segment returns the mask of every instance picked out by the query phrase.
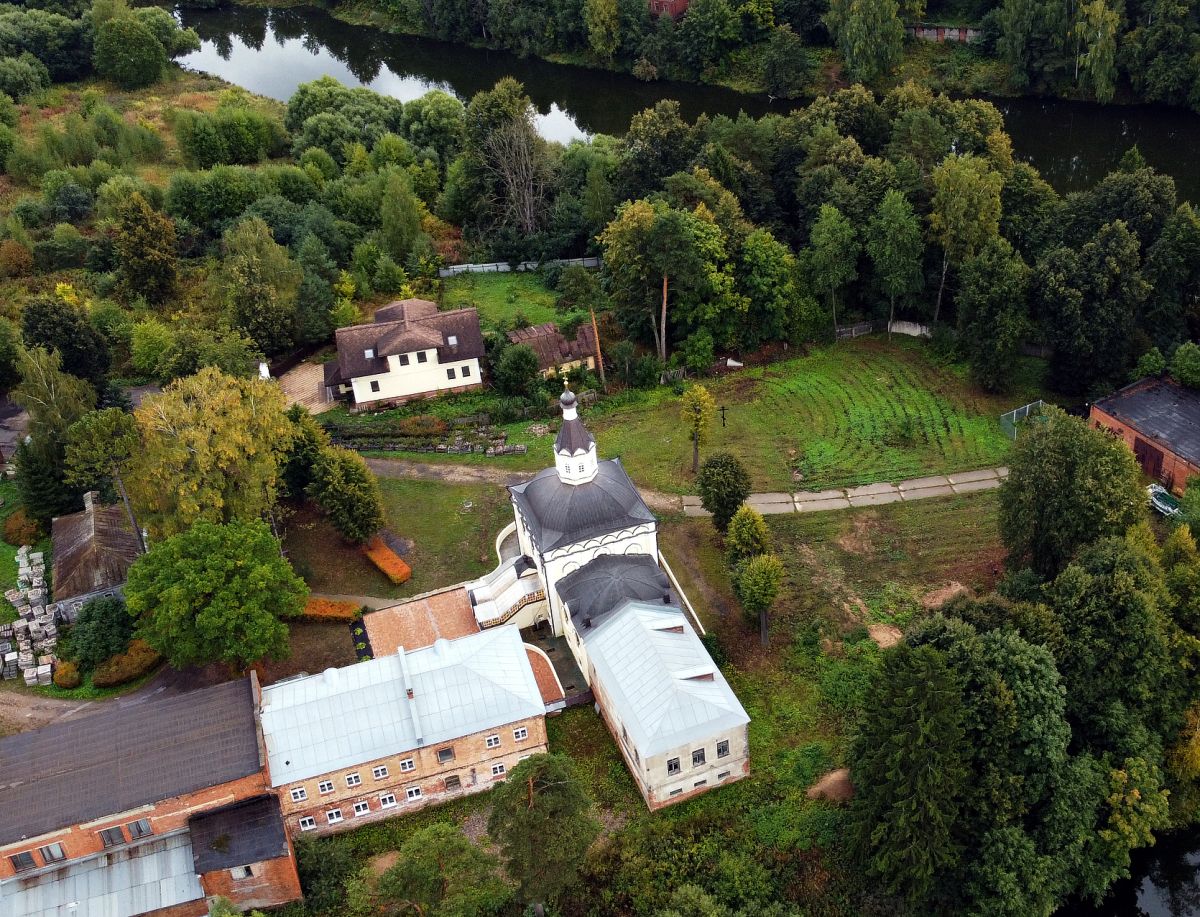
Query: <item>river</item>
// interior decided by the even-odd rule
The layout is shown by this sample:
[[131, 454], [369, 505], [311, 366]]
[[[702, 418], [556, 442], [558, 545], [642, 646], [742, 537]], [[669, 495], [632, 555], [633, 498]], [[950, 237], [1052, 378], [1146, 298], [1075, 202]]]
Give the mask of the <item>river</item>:
[[[704, 112], [735, 116], [741, 109], [756, 117], [771, 111], [786, 112], [795, 104], [710, 86], [665, 82], [643, 83], [629, 75], [557, 64], [497, 51], [480, 50], [345, 24], [316, 8], [261, 9], [235, 6], [212, 10], [183, 9], [180, 17], [202, 37], [202, 49], [182, 59], [184, 65], [211, 73], [263, 95], [286, 101], [298, 85], [327, 73], [350, 85], [363, 85], [406, 101], [438, 87], [466, 100], [506, 75], [520, 79], [538, 110], [538, 126], [544, 137], [562, 142], [594, 133], [623, 134], [632, 116], [663, 98], [676, 98], [689, 121]], [[1200, 116], [1187, 111], [1146, 106], [1125, 107], [1040, 99], [997, 99], [1018, 156], [1033, 163], [1058, 190], [1065, 192], [1090, 186], [1115, 166], [1124, 151], [1136, 142], [1148, 163], [1175, 178], [1181, 197], [1200, 201], [1200, 174], [1194, 159], [1200, 144]]]

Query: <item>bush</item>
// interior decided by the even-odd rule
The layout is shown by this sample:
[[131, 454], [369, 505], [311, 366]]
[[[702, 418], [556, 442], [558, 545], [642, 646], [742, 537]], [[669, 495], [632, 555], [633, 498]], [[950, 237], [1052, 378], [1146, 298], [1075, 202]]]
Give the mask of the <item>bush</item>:
[[89, 599], [84, 605], [70, 633], [70, 655], [83, 671], [93, 670], [103, 662], [128, 650], [134, 633], [134, 622], [127, 610], [124, 601], [116, 596]]
[[435, 439], [443, 436], [447, 431], [449, 427], [447, 422], [435, 416], [427, 414], [401, 418], [396, 423], [396, 432], [401, 436], [425, 439]]
[[360, 606], [353, 602], [310, 597], [307, 601], [301, 616], [306, 619], [315, 620], [336, 620], [349, 621], [359, 617], [361, 610]]
[[112, 18], [97, 29], [94, 48], [94, 65], [98, 74], [117, 83], [123, 89], [130, 90], [149, 85], [158, 80], [167, 63], [166, 51], [151, 29], [133, 17]]
[[1200, 346], [1193, 342], [1183, 343], [1176, 351], [1171, 361], [1171, 374], [1180, 383], [1190, 388], [1200, 388]]
[[14, 546], [33, 545], [42, 537], [43, 531], [40, 525], [28, 515], [25, 509], [22, 507], [17, 509], [5, 520], [3, 536], [5, 542]]
[[361, 456], [350, 450], [338, 447], [330, 447], [322, 450], [313, 466], [311, 481], [306, 489], [308, 495], [329, 519], [344, 538], [353, 543], [363, 544], [382, 527], [384, 519], [382, 497], [378, 483]]
[[382, 538], [375, 536], [369, 540], [362, 550], [365, 556], [394, 584], [398, 585], [408, 581], [411, 577], [411, 569], [408, 564], [386, 545]]
[[748, 473], [740, 461], [729, 452], [718, 452], [707, 459], [702, 465], [697, 478], [697, 482], [704, 508], [712, 514], [713, 523], [721, 533], [726, 531], [734, 515], [750, 493], [750, 483]]
[[538, 360], [535, 352], [528, 345], [518, 344], [505, 349], [493, 370], [493, 380], [497, 388], [501, 393], [512, 396], [526, 395], [535, 391], [540, 380]]
[[70, 690], [80, 686], [82, 677], [76, 665], [68, 661], [62, 661], [57, 664], [53, 677], [53, 683], [61, 689]]
[[34, 56], [26, 52], [17, 57], [8, 57], [0, 59], [0, 91], [13, 99], [19, 99], [49, 87], [51, 80], [47, 68]]
[[55, 226], [49, 238], [36, 242], [34, 246], [34, 261], [39, 271], [47, 272], [83, 266], [88, 250], [87, 242], [75, 227], [67, 223], [61, 223]]
[[130, 645], [127, 651], [112, 657], [98, 666], [93, 674], [92, 685], [98, 688], [118, 686], [139, 678], [154, 669], [162, 660], [162, 656], [143, 640], [135, 639]]
[[7, 278], [16, 278], [28, 276], [33, 270], [33, 255], [29, 248], [12, 239], [7, 239], [0, 243], [0, 276]]

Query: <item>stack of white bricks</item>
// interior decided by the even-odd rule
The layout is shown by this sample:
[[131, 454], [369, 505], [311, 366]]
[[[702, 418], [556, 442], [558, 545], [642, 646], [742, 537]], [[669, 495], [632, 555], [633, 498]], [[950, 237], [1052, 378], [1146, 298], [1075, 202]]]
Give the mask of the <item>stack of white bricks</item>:
[[30, 546], [22, 546], [17, 553], [18, 575], [17, 588], [5, 592], [5, 598], [16, 608], [19, 618], [10, 625], [0, 626], [0, 677], [7, 679], [22, 677], [28, 686], [51, 684], [57, 659], [55, 652], [58, 640], [59, 608], [56, 604], [46, 604], [45, 561], [42, 552], [31, 552]]

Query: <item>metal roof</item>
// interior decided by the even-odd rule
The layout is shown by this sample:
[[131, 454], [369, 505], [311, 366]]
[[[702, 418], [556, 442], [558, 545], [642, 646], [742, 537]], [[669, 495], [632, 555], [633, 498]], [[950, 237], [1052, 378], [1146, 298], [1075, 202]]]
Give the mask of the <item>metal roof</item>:
[[194, 870], [199, 874], [256, 863], [289, 855], [289, 851], [278, 798], [272, 795], [263, 795], [212, 811], [192, 816], [188, 823], [194, 860]]
[[528, 481], [509, 488], [539, 549], [544, 552], [613, 532], [657, 521], [618, 459], [599, 461], [596, 477], [592, 481], [580, 484], [567, 484], [560, 479], [556, 468], [544, 469]]
[[431, 647], [378, 658], [265, 688], [261, 715], [273, 784], [277, 786], [352, 767], [407, 750], [433, 745], [546, 712], [517, 627], [506, 625], [453, 640], [438, 639]]
[[204, 893], [194, 869], [191, 843], [186, 831], [154, 838], [144, 843], [109, 851], [56, 868], [20, 875], [0, 882], [0, 917], [130, 917], [204, 898]]
[[616, 715], [644, 758], [699, 742], [750, 722], [748, 715], [679, 608], [631, 601], [590, 629], [581, 631], [590, 661]]
[[644, 555], [601, 555], [556, 582], [557, 593], [568, 606], [577, 631], [582, 632], [587, 626], [595, 626], [601, 616], [634, 599], [662, 605], [665, 599], [668, 608], [672, 603], [669, 580], [652, 557]]
[[1200, 391], [1188, 389], [1169, 380], [1142, 379], [1094, 403], [1095, 407], [1128, 425], [1147, 438], [1155, 439], [1180, 457], [1194, 464], [1200, 465]]
[[153, 697], [132, 702], [116, 701], [93, 714], [0, 739], [0, 844], [5, 844], [217, 785], [258, 772], [261, 767], [251, 685], [248, 678], [201, 690], [167, 697]]

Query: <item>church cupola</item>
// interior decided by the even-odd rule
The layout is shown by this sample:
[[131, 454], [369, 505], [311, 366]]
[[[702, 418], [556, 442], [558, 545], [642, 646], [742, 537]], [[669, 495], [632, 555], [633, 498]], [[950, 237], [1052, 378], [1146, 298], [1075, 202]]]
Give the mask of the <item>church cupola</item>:
[[598, 472], [598, 461], [595, 440], [578, 417], [577, 398], [564, 384], [564, 390], [560, 398], [563, 415], [563, 421], [555, 442], [555, 456], [558, 475], [563, 483], [575, 485], [591, 482]]

